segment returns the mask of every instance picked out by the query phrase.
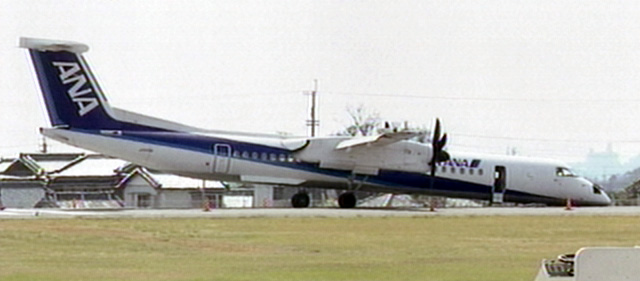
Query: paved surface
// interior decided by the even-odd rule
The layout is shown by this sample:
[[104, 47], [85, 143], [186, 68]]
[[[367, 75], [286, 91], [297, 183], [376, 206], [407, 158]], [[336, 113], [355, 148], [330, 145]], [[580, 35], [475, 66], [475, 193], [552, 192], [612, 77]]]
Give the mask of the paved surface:
[[0, 212], [0, 219], [71, 218], [234, 218], [275, 217], [281, 218], [292, 217], [333, 217], [349, 218], [366, 217], [406, 217], [441, 216], [517, 216], [521, 215], [530, 216], [640, 216], [640, 207], [609, 207], [575, 208], [569, 211], [559, 207], [541, 208], [513, 207], [515, 208], [463, 208], [439, 209], [435, 212], [431, 212], [427, 209], [340, 209], [336, 208], [280, 209], [276, 208], [270, 209], [215, 209], [207, 212], [198, 209], [180, 210], [74, 210], [48, 209], [6, 209]]

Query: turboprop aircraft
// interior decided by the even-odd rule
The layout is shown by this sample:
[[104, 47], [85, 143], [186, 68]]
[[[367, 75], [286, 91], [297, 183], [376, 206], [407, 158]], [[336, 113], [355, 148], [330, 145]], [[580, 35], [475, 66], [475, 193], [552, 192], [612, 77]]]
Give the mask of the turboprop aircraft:
[[409, 140], [421, 134], [411, 130], [386, 130], [375, 136], [357, 137], [290, 137], [200, 129], [115, 108], [110, 106], [83, 56], [90, 49], [84, 44], [66, 41], [26, 38], [20, 38], [20, 47], [28, 49], [52, 127], [39, 129], [43, 135], [64, 143], [126, 160], [136, 164], [169, 173], [197, 178], [298, 187], [301, 191], [291, 198], [293, 207], [308, 207], [310, 199], [304, 188], [325, 188], [345, 190], [338, 198], [339, 206], [345, 208], [357, 206], [353, 190], [395, 193], [411, 193], [486, 200], [492, 202], [541, 203], [551, 205], [563, 205], [569, 199], [576, 205], [597, 206], [610, 204], [611, 200], [600, 187], [572, 173], [568, 166], [558, 161], [516, 157], [460, 153], [444, 150], [447, 139], [446, 134], [442, 135], [439, 121], [435, 122], [431, 143], [423, 143]]

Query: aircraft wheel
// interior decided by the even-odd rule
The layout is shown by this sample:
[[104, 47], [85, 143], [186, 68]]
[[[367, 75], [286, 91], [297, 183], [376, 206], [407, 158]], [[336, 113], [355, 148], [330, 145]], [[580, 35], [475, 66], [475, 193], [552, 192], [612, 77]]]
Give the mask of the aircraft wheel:
[[292, 207], [297, 208], [305, 208], [309, 206], [310, 204], [310, 199], [309, 195], [305, 192], [300, 192], [296, 194], [291, 198]]
[[357, 199], [354, 193], [350, 192], [345, 192], [338, 197], [338, 203], [341, 209], [342, 208], [354, 208], [356, 205]]

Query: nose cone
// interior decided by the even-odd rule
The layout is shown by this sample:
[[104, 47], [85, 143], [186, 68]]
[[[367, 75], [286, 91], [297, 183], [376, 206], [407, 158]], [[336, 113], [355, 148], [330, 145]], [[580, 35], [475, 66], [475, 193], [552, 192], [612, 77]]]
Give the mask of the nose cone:
[[595, 205], [600, 206], [608, 206], [612, 204], [612, 200], [611, 199], [601, 186], [597, 185], [598, 184], [593, 184], [593, 187], [594, 195], [598, 195], [595, 199]]
[[612, 200], [610, 198], [607, 194], [607, 193], [603, 191], [602, 194], [603, 206], [608, 206], [612, 204]]

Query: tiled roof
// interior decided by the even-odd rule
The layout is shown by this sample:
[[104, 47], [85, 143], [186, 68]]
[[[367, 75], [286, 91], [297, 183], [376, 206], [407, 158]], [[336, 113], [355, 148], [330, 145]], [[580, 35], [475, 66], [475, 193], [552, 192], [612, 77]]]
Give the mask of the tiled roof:
[[0, 162], [0, 174], [4, 172], [15, 160], [16, 159], [1, 159]]
[[59, 172], [54, 174], [54, 176], [111, 176], [116, 174], [116, 170], [122, 166], [126, 165], [128, 162], [120, 159], [110, 158], [98, 155], [91, 155], [64, 169]]
[[[219, 181], [205, 180], [179, 176], [157, 172], [149, 172], [146, 168], [141, 168], [121, 159], [112, 158], [96, 154], [84, 155], [86, 154], [68, 153], [70, 154], [21, 154], [19, 159], [0, 159], [0, 173], [17, 163], [21, 164], [30, 170], [34, 171], [33, 174], [16, 176], [4, 175], [0, 175], [3, 180], [34, 179], [36, 175], [43, 176], [50, 179], [52, 183], [60, 182], [57, 180], [63, 180], [67, 182], [75, 177], [82, 178], [91, 177], [112, 177], [123, 176], [117, 185], [120, 186], [125, 183], [131, 178], [137, 175], [143, 176], [150, 184], [157, 188], [179, 189], [200, 188], [224, 188], [225, 186]], [[92, 182], [99, 179], [95, 178]]]

